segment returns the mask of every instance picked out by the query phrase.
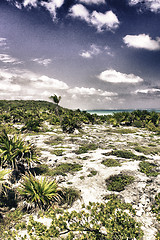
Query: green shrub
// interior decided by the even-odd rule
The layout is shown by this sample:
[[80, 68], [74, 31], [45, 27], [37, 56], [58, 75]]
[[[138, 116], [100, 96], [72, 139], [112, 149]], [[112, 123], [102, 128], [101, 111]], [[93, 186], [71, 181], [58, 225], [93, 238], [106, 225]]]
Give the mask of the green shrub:
[[108, 167], [112, 167], [121, 166], [121, 163], [120, 165], [119, 160], [115, 159], [105, 159], [107, 160], [103, 160], [101, 163]]
[[134, 178], [135, 177], [126, 175], [120, 174], [118, 175], [111, 176], [107, 179], [106, 180], [107, 189], [110, 191], [115, 191], [119, 192], [124, 190], [126, 186], [130, 184], [134, 181]]
[[8, 135], [5, 130], [3, 131], [2, 132], [0, 138], [0, 165], [3, 167], [10, 167], [17, 170], [19, 164], [23, 164], [26, 163], [29, 167], [31, 161], [36, 160], [35, 150], [34, 146], [30, 144], [25, 142], [20, 138], [19, 139], [17, 135], [15, 135], [12, 137], [8, 136]]
[[158, 173], [156, 169], [158, 166], [156, 164], [145, 161], [143, 161], [139, 163], [140, 171], [140, 172], [144, 173], [148, 176], [152, 176], [156, 177], [159, 173], [159, 171]]
[[88, 176], [88, 177], [92, 177], [96, 175], [97, 173], [97, 171], [95, 170], [91, 170], [89, 175]]
[[127, 159], [134, 159], [138, 160], [140, 158], [138, 156], [134, 154], [130, 151], [124, 150], [115, 150], [111, 152], [111, 154], [116, 156], [119, 157]]
[[152, 206], [152, 212], [156, 214], [157, 216], [158, 221], [160, 221], [160, 193], [158, 193], [155, 197], [154, 204]]
[[89, 152], [87, 151], [92, 151], [97, 149], [98, 147], [96, 144], [92, 143], [88, 144], [86, 144], [79, 147], [79, 149], [74, 152], [77, 154], [81, 154]]
[[53, 149], [55, 150], [51, 150], [50, 153], [55, 155], [58, 156], [62, 156], [64, 151], [65, 150], [59, 149]]
[[61, 198], [61, 204], [66, 204], [70, 206], [72, 206], [74, 202], [78, 199], [80, 199], [81, 195], [80, 196], [80, 191], [76, 189], [72, 188], [63, 188], [61, 194], [60, 192]]
[[157, 154], [159, 152], [158, 149], [152, 147], [151, 149], [151, 147], [141, 146], [136, 146], [135, 149], [138, 153], [139, 152], [149, 155], [147, 154]]
[[61, 127], [63, 131], [64, 132], [69, 133], [73, 133], [75, 130], [76, 129], [80, 130], [81, 128], [81, 122], [80, 122], [78, 117], [76, 116], [75, 116], [69, 115], [71, 116], [66, 116], [62, 119], [61, 123]]
[[39, 239], [49, 239], [47, 240], [55, 239], [63, 237], [63, 234], [67, 234], [66, 239], [86, 239], [97, 240], [104, 239], [108, 240], [115, 239], [115, 240], [120, 239], [126, 240], [131, 239], [141, 240], [143, 236], [143, 233], [141, 229], [141, 225], [134, 220], [133, 216], [135, 213], [130, 204], [122, 203], [118, 200], [110, 200], [106, 204], [98, 203], [91, 203], [91, 201], [87, 207], [83, 206], [83, 210], [78, 212], [74, 211], [70, 212], [66, 211], [59, 214], [59, 211], [53, 210], [45, 214], [46, 216], [52, 218], [52, 223], [48, 229], [44, 224], [37, 221], [34, 221], [33, 217], [30, 217], [30, 220], [27, 225], [27, 232], [30, 236], [30, 238]]
[[21, 196], [29, 203], [34, 203], [35, 207], [37, 207], [41, 209], [45, 209], [52, 205], [55, 202], [60, 201], [60, 196], [58, 192], [59, 191], [60, 191], [56, 182], [54, 181], [50, 181], [45, 178], [40, 180], [36, 179], [32, 174], [28, 174], [30, 175], [25, 176], [22, 183], [20, 188], [18, 190]]

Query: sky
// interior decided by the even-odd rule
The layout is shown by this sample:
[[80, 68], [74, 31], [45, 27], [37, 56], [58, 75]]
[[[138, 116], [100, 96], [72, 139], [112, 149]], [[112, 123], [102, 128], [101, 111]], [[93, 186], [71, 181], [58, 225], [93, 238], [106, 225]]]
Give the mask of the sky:
[[160, 0], [0, 0], [0, 99], [13, 100], [17, 99], [30, 100], [45, 100], [49, 101], [50, 96], [55, 94], [62, 97], [60, 105], [72, 109], [146, 109], [155, 108], [160, 109]]

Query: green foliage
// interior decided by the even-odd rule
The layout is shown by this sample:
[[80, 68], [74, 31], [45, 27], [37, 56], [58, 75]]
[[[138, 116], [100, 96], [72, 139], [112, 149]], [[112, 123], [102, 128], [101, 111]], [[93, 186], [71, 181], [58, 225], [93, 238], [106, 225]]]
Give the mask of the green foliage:
[[75, 151], [76, 154], [81, 154], [89, 152], [87, 151], [92, 151], [97, 149], [99, 147], [97, 145], [93, 143], [88, 143], [90, 144], [81, 145], [78, 150]]
[[60, 192], [61, 198], [61, 204], [66, 204], [70, 206], [74, 205], [73, 204], [76, 200], [81, 198], [80, 191], [71, 187], [69, 188], [63, 188], [61, 194]]
[[152, 206], [152, 212], [156, 214], [157, 216], [157, 220], [160, 221], [160, 193], [158, 193], [155, 197], [154, 204]]
[[42, 123], [43, 119], [39, 118], [36, 118], [34, 116], [30, 117], [30, 118], [26, 120], [25, 125], [21, 130], [22, 132], [27, 130], [28, 131], [39, 132], [40, 130], [41, 125], [42, 127]]
[[113, 151], [109, 154], [114, 155], [121, 158], [129, 159], [133, 159], [138, 160], [139, 158], [140, 157], [134, 154], [130, 151], [124, 150], [115, 150]]
[[59, 175], [66, 176], [67, 173], [74, 173], [74, 172], [82, 170], [83, 165], [78, 164], [74, 163], [73, 164], [71, 163], [62, 163], [58, 165], [53, 169], [54, 168], [49, 168], [48, 165], [44, 164], [40, 164], [36, 166], [38, 167], [33, 168], [32, 171], [33, 172], [39, 175], [53, 176]]
[[58, 186], [56, 182], [54, 181], [50, 181], [45, 178], [44, 178], [40, 180], [36, 179], [32, 174], [28, 174], [30, 175], [25, 176], [21, 185], [21, 186], [18, 191], [29, 203], [34, 203], [35, 207], [37, 207], [41, 209], [45, 209], [50, 206], [55, 202], [59, 201], [60, 200], [60, 196], [58, 193]]
[[[46, 214], [48, 217], [52, 218], [52, 223], [48, 229], [43, 223], [37, 222], [31, 216], [29, 222], [26, 228], [28, 233], [32, 239], [50, 240], [60, 237], [64, 240], [63, 235], [65, 235], [65, 239], [68, 240], [80, 239], [83, 240], [101, 240], [99, 239], [107, 240], [111, 240], [124, 239], [122, 240], [134, 239], [138, 240], [142, 239], [143, 233], [140, 227], [140, 224], [135, 221], [133, 217], [134, 211], [130, 204], [121, 203], [119, 200], [112, 200], [105, 204], [99, 203], [89, 203], [82, 211], [78, 212], [75, 211], [69, 212], [66, 211], [59, 216], [59, 212], [53, 211], [53, 210]], [[129, 214], [125, 211], [129, 211]]]
[[64, 116], [61, 122], [61, 127], [63, 131], [64, 132], [68, 133], [72, 133], [76, 130], [74, 129], [80, 130], [81, 128], [81, 123], [78, 117], [77, 116], [73, 116], [72, 115], [68, 116]]
[[112, 167], [121, 166], [121, 163], [120, 165], [119, 160], [115, 159], [105, 159], [107, 160], [103, 160], [101, 163], [108, 167]]
[[107, 179], [106, 180], [107, 189], [110, 191], [115, 191], [119, 192], [124, 190], [126, 186], [132, 183], [133, 183], [134, 179], [134, 178], [135, 177], [126, 175], [120, 174], [111, 176]]
[[92, 177], [96, 175], [97, 175], [97, 171], [95, 170], [91, 170], [89, 175], [88, 176], [88, 177]]
[[137, 151], [143, 153], [147, 155], [151, 154], [155, 155], [153, 154], [158, 154], [159, 153], [159, 149], [154, 147], [139, 146], [136, 146], [135, 149]]
[[54, 96], [50, 96], [49, 98], [56, 104], [58, 105], [61, 99], [61, 96], [57, 96], [55, 93]]
[[148, 176], [152, 176], [156, 177], [159, 173], [159, 171], [157, 169], [158, 166], [156, 164], [145, 161], [143, 161], [139, 163], [140, 171], [140, 172], [144, 173]]
[[14, 235], [10, 232], [10, 229], [20, 222], [23, 216], [23, 213], [21, 209], [16, 209], [15, 211], [11, 211], [5, 214], [4, 218], [0, 222], [0, 239], [6, 240], [13, 239], [15, 239], [11, 237]]
[[0, 170], [0, 182], [4, 180], [4, 176], [7, 174], [11, 172], [11, 170], [7, 169], [3, 170]]
[[60, 164], [53, 169], [52, 172], [52, 176], [55, 175], [61, 175], [65, 176], [67, 172], [68, 173], [72, 173], [82, 170], [83, 165], [78, 164], [74, 163], [73, 164], [71, 163], [63, 163], [61, 164]]
[[63, 142], [63, 138], [59, 136], [55, 137], [54, 138], [52, 137], [49, 139], [43, 142], [46, 144], [48, 144], [52, 146], [61, 144]]
[[27, 163], [29, 167], [31, 161], [36, 159], [35, 155], [35, 151], [34, 147], [30, 144], [29, 143], [25, 143], [22, 139], [17, 137], [16, 135], [12, 137], [9, 137], [6, 132], [5, 130], [1, 133], [0, 140], [0, 165], [3, 167], [7, 167], [5, 166], [11, 167], [14, 169], [18, 169], [18, 164], [22, 164]]

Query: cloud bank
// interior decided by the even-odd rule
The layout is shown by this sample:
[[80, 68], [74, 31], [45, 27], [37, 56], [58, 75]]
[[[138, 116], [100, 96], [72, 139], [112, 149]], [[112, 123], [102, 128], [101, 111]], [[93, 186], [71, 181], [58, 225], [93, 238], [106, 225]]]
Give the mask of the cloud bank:
[[149, 50], [156, 51], [156, 50], [160, 50], [160, 38], [158, 37], [154, 40], [148, 35], [144, 34], [140, 34], [138, 35], [126, 35], [123, 39], [124, 43], [129, 47], [138, 48]]

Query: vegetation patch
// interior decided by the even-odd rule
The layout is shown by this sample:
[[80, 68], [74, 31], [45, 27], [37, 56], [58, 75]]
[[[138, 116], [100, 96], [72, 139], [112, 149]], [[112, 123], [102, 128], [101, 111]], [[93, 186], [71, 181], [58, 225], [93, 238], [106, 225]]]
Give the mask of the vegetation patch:
[[108, 156], [113, 155], [120, 158], [130, 159], [139, 160], [144, 160], [147, 158], [144, 156], [138, 156], [131, 152], [132, 151], [122, 150], [114, 150], [112, 151], [107, 153], [103, 153], [103, 155]]
[[60, 164], [53, 169], [54, 168], [49, 168], [48, 165], [44, 164], [40, 164], [36, 167], [32, 169], [32, 172], [34, 172], [38, 175], [53, 176], [59, 175], [66, 176], [67, 173], [74, 173], [74, 172], [82, 170], [83, 165], [78, 164], [74, 163], [73, 164], [71, 163], [63, 163], [61, 164]]
[[53, 149], [55, 150], [51, 150], [50, 153], [55, 155], [58, 156], [62, 156], [64, 151], [63, 149]]
[[158, 173], [157, 168], [158, 166], [156, 164], [145, 161], [143, 161], [139, 163], [140, 171], [140, 172], [145, 173], [148, 177], [151, 176], [157, 177], [155, 176], [159, 175], [159, 171]]
[[87, 151], [92, 151], [97, 149], [98, 147], [96, 144], [92, 143], [88, 144], [86, 144], [79, 147], [79, 149], [74, 152], [77, 154], [81, 154], [89, 152]]
[[155, 155], [153, 154], [158, 154], [159, 152], [160, 151], [156, 148], [152, 147], [140, 146], [136, 146], [134, 149], [138, 152], [139, 152], [143, 153], [147, 155], [151, 154]]
[[108, 167], [112, 167], [121, 166], [120, 162], [118, 161], [120, 160], [114, 159], [105, 159], [107, 160], [103, 160], [101, 163]]
[[134, 181], [134, 177], [132, 176], [125, 175], [121, 174], [117, 175], [110, 176], [107, 180], [106, 178], [106, 181], [107, 189], [110, 191], [115, 191], [119, 192], [124, 190], [126, 186], [130, 184]]
[[160, 222], [160, 193], [159, 193], [155, 196], [154, 203], [152, 206], [152, 212], [156, 214], [158, 222], [159, 220]]
[[61, 201], [60, 203], [61, 205], [66, 204], [70, 206], [71, 207], [75, 201], [81, 198], [81, 196], [80, 191], [71, 187], [69, 188], [63, 188], [61, 192], [60, 193], [61, 197]]
[[137, 132], [133, 129], [125, 128], [113, 128], [115, 129], [111, 128], [104, 131], [107, 132], [122, 134], [130, 134], [135, 133]]
[[88, 176], [88, 177], [92, 177], [96, 175], [97, 173], [97, 171], [95, 170], [91, 170], [89, 175]]
[[59, 136], [56, 136], [58, 137], [47, 139], [49, 140], [44, 141], [44, 143], [52, 146], [61, 144], [63, 142], [63, 138]]

